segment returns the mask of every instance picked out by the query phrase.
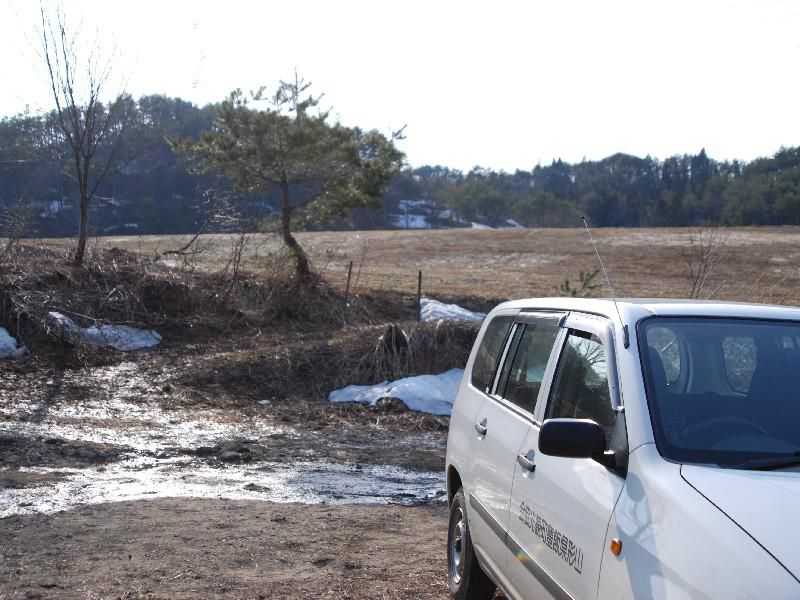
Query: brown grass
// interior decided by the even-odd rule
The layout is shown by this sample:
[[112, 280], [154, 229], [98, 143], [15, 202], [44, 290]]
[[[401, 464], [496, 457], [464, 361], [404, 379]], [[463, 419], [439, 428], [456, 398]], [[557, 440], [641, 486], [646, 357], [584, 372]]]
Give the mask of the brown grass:
[[[329, 232], [300, 233], [298, 237], [324, 278], [338, 289], [344, 289], [348, 262], [354, 261], [353, 282], [357, 292], [391, 290], [411, 297], [416, 293], [417, 271], [423, 270], [423, 293], [444, 298], [479, 297], [490, 299], [557, 295], [560, 282], [597, 266], [593, 250], [583, 229], [480, 230]], [[800, 227], [775, 227], [725, 229], [725, 242], [729, 250], [725, 261], [717, 267], [705, 287], [719, 299], [800, 304], [799, 273], [795, 265], [800, 257]], [[612, 229], [595, 229], [594, 234], [619, 297], [687, 297], [692, 289], [684, 252], [694, 233], [688, 229]], [[181, 244], [182, 236], [101, 237], [95, 241], [98, 248], [120, 248], [150, 256]], [[244, 268], [251, 271], [269, 270], [283, 251], [275, 236], [255, 236], [244, 259]], [[225, 265], [235, 235], [212, 235], [203, 240], [205, 251], [188, 267], [212, 272]], [[46, 240], [47, 245], [68, 245], [72, 240]], [[608, 295], [604, 288], [598, 295]]]
[[[197, 386], [221, 386], [242, 397], [325, 397], [330, 389], [353, 383], [367, 384], [419, 373], [437, 372], [464, 364], [475, 330], [456, 326], [414, 325], [417, 270], [423, 270], [423, 293], [484, 312], [506, 298], [558, 295], [558, 285], [565, 279], [595, 268], [596, 257], [584, 231], [545, 229], [492, 231], [450, 230], [301, 233], [300, 238], [313, 260], [320, 277], [309, 285], [295, 282], [280, 246], [273, 237], [261, 236], [252, 243], [236, 278], [225, 268], [235, 236], [215, 235], [202, 238], [203, 252], [180, 266], [156, 258], [157, 253], [182, 244], [179, 237], [117, 237], [95, 239], [88, 263], [80, 270], [68, 265], [69, 240], [26, 241], [0, 273], [0, 322], [38, 354], [52, 349], [51, 356], [79, 358], [80, 364], [117, 360], [113, 353], [90, 350], [68, 353], [47, 332], [45, 316], [50, 309], [64, 312], [86, 326], [95, 320], [157, 328], [164, 336], [164, 346], [218, 357], [201, 372], [189, 376]], [[800, 255], [800, 228], [725, 229], [726, 256], [708, 277], [703, 291], [720, 299], [799, 304], [797, 259]], [[695, 232], [684, 229], [600, 229], [594, 233], [619, 297], [686, 297], [693, 287], [686, 253]], [[378, 342], [388, 323], [399, 323], [409, 336], [407, 345], [392, 352]], [[345, 301], [346, 268], [351, 260], [354, 264], [351, 290]], [[599, 297], [609, 294], [605, 286], [594, 291]]]

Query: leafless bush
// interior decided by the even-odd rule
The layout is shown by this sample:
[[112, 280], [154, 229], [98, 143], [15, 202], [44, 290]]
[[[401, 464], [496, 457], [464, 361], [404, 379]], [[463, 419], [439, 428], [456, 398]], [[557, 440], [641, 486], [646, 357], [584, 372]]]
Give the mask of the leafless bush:
[[706, 299], [710, 299], [718, 292], [724, 281], [720, 283], [717, 287], [705, 295], [704, 291], [712, 274], [719, 265], [725, 261], [731, 251], [727, 246], [724, 228], [710, 226], [690, 231], [688, 245], [683, 248], [682, 254], [686, 268], [686, 275], [690, 285], [689, 298], [696, 299], [704, 295]]
[[[0, 323], [15, 326], [18, 340], [23, 339], [31, 350], [57, 349], [63, 342], [61, 330], [49, 316], [49, 312], [57, 312], [67, 316], [81, 326], [112, 324], [121, 324], [147, 328], [158, 328], [163, 325], [173, 325], [178, 318], [191, 314], [197, 305], [197, 296], [182, 279], [180, 274], [155, 268], [152, 260], [117, 249], [105, 251], [88, 250], [82, 268], [66, 264], [67, 250], [55, 251], [26, 245], [18, 247], [19, 263], [0, 275]], [[85, 349], [78, 344], [75, 349], [81, 354]]]
[[222, 271], [222, 276], [226, 277], [230, 271], [230, 283], [226, 292], [223, 298], [223, 303], [227, 302], [234, 288], [239, 280], [243, 255], [248, 247], [251, 236], [249, 233], [241, 232], [233, 238], [230, 249], [228, 261]]
[[774, 304], [785, 304], [795, 302], [790, 296], [796, 290], [791, 286], [787, 286], [787, 273], [782, 273], [775, 279], [770, 279], [769, 275], [775, 275], [768, 272], [762, 271], [753, 277], [739, 296], [739, 300], [747, 302]]
[[29, 231], [33, 216], [33, 208], [24, 204], [23, 200], [20, 199], [0, 211], [0, 240], [2, 240], [2, 246], [0, 249], [0, 267], [12, 256], [14, 249], [18, 243]]
[[344, 380], [351, 382], [375, 383], [385, 380], [393, 380], [413, 375], [437, 373], [453, 368], [464, 368], [479, 327], [478, 323], [459, 321], [440, 321], [433, 323], [415, 323], [406, 332], [397, 323], [387, 326], [377, 341], [373, 351], [364, 353], [357, 364], [341, 371]]
[[156, 253], [156, 259], [171, 255], [183, 257], [185, 266], [195, 260], [197, 256], [209, 250], [208, 244], [201, 243], [202, 235], [216, 231], [241, 230], [242, 222], [239, 211], [235, 205], [233, 195], [218, 183], [217, 184], [201, 192], [195, 209], [202, 217], [198, 229], [186, 243], [178, 248], [171, 249]]

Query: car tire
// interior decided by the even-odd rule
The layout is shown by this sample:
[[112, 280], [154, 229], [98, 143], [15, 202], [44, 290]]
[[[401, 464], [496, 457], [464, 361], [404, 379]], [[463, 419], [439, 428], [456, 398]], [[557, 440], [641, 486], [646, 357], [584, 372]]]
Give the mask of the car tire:
[[466, 515], [466, 506], [463, 489], [459, 488], [454, 496], [450, 506], [450, 513], [448, 529], [447, 555], [448, 561], [448, 579], [450, 590], [456, 600], [487, 600], [493, 597], [497, 586], [482, 570], [474, 553], [474, 549], [471, 542]]

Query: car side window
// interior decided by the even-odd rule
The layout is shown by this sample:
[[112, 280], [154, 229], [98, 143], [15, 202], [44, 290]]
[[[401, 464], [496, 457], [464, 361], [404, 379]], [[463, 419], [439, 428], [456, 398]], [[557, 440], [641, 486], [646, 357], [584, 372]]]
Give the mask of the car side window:
[[557, 369], [546, 412], [545, 418], [563, 418], [592, 419], [604, 429], [607, 445], [610, 440], [615, 420], [615, 414], [611, 406], [609, 386], [607, 376], [607, 366], [605, 350], [600, 339], [595, 335], [576, 330], [570, 330], [564, 345]]
[[490, 386], [512, 322], [514, 318], [500, 316], [493, 319], [487, 326], [473, 365], [471, 380], [473, 385], [483, 392], [487, 392]]
[[559, 328], [555, 323], [543, 323], [527, 324], [522, 334], [512, 363], [510, 367], [503, 397], [528, 412], [533, 413], [546, 368]]

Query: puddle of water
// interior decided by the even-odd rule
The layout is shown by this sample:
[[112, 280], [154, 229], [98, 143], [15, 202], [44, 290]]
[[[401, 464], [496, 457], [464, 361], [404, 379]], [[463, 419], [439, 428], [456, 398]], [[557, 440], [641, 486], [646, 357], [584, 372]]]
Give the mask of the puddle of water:
[[[276, 434], [293, 435], [292, 428], [275, 426], [263, 419], [253, 418], [231, 422], [224, 411], [206, 408], [193, 412], [185, 409], [163, 410], [156, 404], [158, 392], [145, 378], [135, 363], [122, 364], [65, 374], [59, 387], [66, 391], [57, 392], [47, 403], [18, 402], [0, 406], [0, 416], [6, 417], [6, 422], [0, 425], [0, 433], [47, 437], [59, 437], [71, 440], [126, 446], [138, 451], [158, 451], [168, 447], [193, 448], [200, 446], [211, 446], [223, 440], [240, 439], [255, 439]], [[92, 392], [80, 404], [64, 400], [60, 395], [75, 393], [69, 389], [78, 384]]]
[[55, 483], [20, 489], [0, 489], [0, 518], [18, 514], [48, 513], [65, 510], [81, 505], [157, 498], [178, 497], [261, 500], [285, 503], [293, 502], [310, 504], [325, 503], [337, 504], [346, 503], [373, 504], [393, 503], [404, 504], [432, 503], [445, 500], [444, 474], [437, 472], [418, 472], [390, 466], [360, 466], [304, 462], [289, 465], [269, 462], [254, 465], [219, 468], [195, 465], [187, 468], [186, 458], [159, 460], [137, 457], [102, 469], [97, 468], [74, 470], [40, 468], [23, 470], [43, 474], [57, 472], [65, 478]]
[[159, 409], [152, 409], [148, 417], [140, 421], [127, 416], [112, 427], [113, 420], [104, 419], [99, 422], [92, 419], [62, 418], [55, 414], [43, 422], [31, 422], [23, 421], [0, 424], [0, 434], [9, 434], [45, 437], [58, 437], [70, 440], [125, 446], [137, 451], [158, 451], [168, 448], [195, 448], [199, 446], [212, 446], [222, 441], [237, 439], [257, 439], [273, 435], [296, 435], [292, 429], [285, 427], [278, 427], [260, 420], [252, 420], [241, 423], [227, 423], [216, 421], [210, 415], [208, 421], [199, 421], [188, 415], [177, 412], [157, 414]]
[[[169, 448], [194, 449], [226, 441], [248, 439], [257, 440], [276, 434], [295, 438], [301, 434], [289, 427], [274, 425], [268, 418], [255, 416], [232, 422], [229, 412], [206, 408], [194, 412], [183, 407], [165, 411], [158, 406], [159, 389], [151, 384], [135, 363], [125, 363], [113, 366], [63, 374], [62, 382], [53, 382], [54, 394], [38, 402], [23, 399], [0, 406], [0, 434], [48, 438], [52, 437], [127, 447], [135, 452], [110, 465], [73, 469], [36, 467], [21, 470], [44, 475], [59, 473], [58, 481], [17, 489], [0, 489], [0, 518], [16, 514], [46, 513], [70, 509], [79, 505], [169, 497], [256, 499], [278, 502], [320, 503], [386, 503], [415, 504], [441, 501], [445, 495], [444, 475], [439, 472], [419, 472], [391, 466], [359, 465], [304, 461], [287, 463], [267, 462], [212, 466], [193, 457], [151, 458], [161, 450]], [[400, 447], [437, 447], [443, 439], [424, 434], [397, 441]], [[80, 387], [84, 400], [77, 404], [74, 400], [75, 387]], [[325, 439], [311, 432], [314, 443], [325, 443]], [[362, 447], [376, 447], [378, 439]]]

